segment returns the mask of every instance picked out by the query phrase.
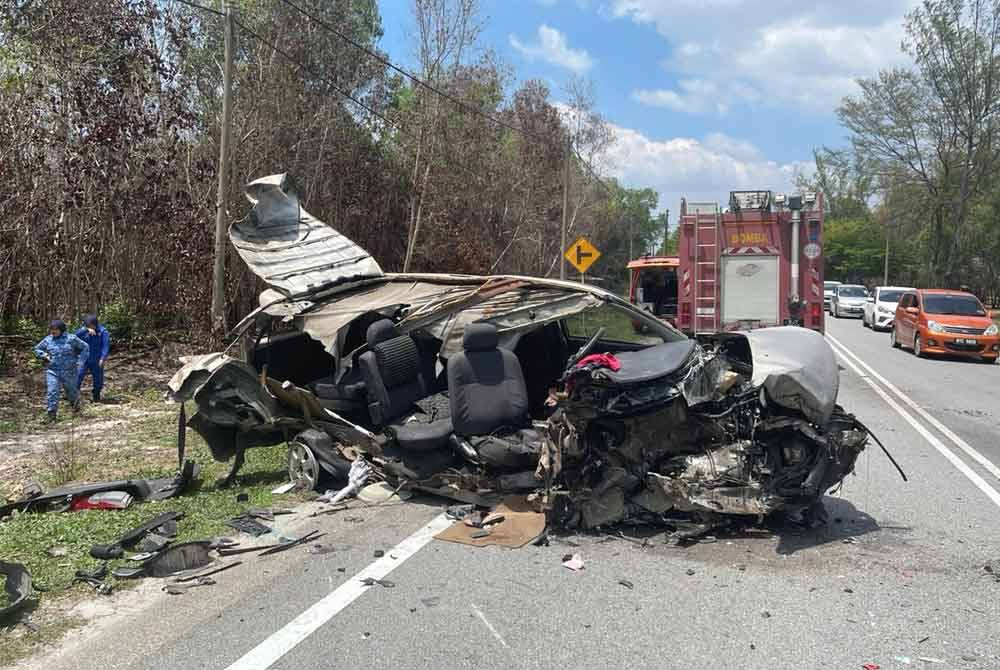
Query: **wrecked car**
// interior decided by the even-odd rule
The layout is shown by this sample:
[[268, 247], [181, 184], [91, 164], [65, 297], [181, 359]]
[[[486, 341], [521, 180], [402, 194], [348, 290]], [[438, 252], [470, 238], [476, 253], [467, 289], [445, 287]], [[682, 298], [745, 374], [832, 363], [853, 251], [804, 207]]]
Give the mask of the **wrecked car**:
[[558, 525], [592, 528], [628, 520], [661, 521], [675, 515], [763, 517], [779, 510], [804, 514], [847, 476], [867, 443], [868, 431], [836, 404], [839, 379], [834, 354], [820, 334], [791, 326], [720, 335], [705, 342], [695, 341], [615, 295], [592, 285], [534, 277], [387, 273], [360, 247], [304, 210], [287, 175], [273, 175], [248, 184], [251, 215], [230, 227], [230, 239], [242, 259], [267, 285], [257, 309], [234, 328], [232, 350], [190, 358], [169, 382], [169, 397], [197, 408], [186, 424], [203, 436], [217, 461], [233, 460], [232, 478], [250, 447], [288, 443], [289, 475], [298, 483], [315, 488], [323, 476], [346, 481], [353, 460], [364, 459], [378, 476], [394, 486], [438, 494], [464, 502], [490, 504], [509, 493], [530, 494]]

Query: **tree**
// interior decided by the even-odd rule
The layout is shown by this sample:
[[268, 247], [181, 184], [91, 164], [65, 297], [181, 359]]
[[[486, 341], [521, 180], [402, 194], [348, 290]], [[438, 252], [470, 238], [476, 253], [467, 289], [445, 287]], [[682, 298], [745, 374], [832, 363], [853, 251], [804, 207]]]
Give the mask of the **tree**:
[[881, 71], [876, 77], [859, 80], [860, 95], [846, 98], [837, 112], [841, 122], [850, 132], [854, 155], [876, 179], [883, 190], [920, 185], [919, 205], [930, 222], [927, 274], [939, 282], [955, 284], [969, 252], [969, 240], [966, 225], [971, 204], [995, 174], [1000, 154], [997, 134], [1000, 111], [998, 83], [1000, 76], [1000, 4], [993, 0], [926, 0], [907, 17], [904, 50], [913, 57], [915, 68]]

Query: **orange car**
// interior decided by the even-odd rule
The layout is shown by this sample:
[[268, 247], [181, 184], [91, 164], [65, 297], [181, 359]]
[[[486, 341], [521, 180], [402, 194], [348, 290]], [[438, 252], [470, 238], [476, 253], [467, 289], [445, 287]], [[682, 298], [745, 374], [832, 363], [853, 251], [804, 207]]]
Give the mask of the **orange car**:
[[1000, 354], [1000, 337], [997, 326], [992, 320], [988, 311], [974, 295], [960, 291], [929, 289], [918, 289], [904, 294], [898, 304], [890, 336], [892, 347], [909, 346], [917, 356], [923, 357], [929, 354], [948, 354], [978, 358], [990, 363], [995, 362]]

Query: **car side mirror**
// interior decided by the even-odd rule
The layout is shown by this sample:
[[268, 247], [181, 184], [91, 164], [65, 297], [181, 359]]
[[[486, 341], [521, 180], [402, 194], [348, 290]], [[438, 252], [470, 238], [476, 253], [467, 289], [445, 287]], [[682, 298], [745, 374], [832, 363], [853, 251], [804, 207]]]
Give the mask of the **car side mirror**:
[[915, 315], [919, 314], [919, 309], [916, 307], [906, 307], [906, 312], [910, 314]]

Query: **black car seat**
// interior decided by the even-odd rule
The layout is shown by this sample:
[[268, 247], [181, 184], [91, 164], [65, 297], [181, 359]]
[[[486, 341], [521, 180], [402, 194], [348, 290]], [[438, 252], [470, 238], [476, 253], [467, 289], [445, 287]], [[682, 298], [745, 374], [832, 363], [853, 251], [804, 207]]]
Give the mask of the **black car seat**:
[[422, 362], [416, 343], [409, 335], [401, 335], [391, 320], [383, 319], [370, 325], [366, 334], [369, 350], [359, 356], [359, 362], [367, 393], [370, 417], [376, 427], [386, 430], [403, 449], [410, 451], [427, 451], [445, 447], [453, 430], [449, 418], [438, 419], [421, 411], [417, 403], [431, 394], [422, 373]]
[[498, 332], [493, 324], [477, 323], [468, 325], [463, 336], [463, 351], [452, 356], [448, 361], [447, 374], [452, 426], [462, 452], [471, 457], [469, 447], [481, 463], [498, 469], [519, 470], [536, 467], [540, 447], [540, 437], [531, 427], [528, 395], [520, 363], [512, 351], [498, 348]]

